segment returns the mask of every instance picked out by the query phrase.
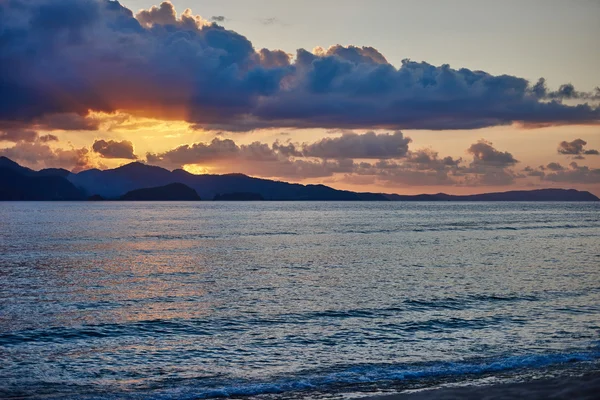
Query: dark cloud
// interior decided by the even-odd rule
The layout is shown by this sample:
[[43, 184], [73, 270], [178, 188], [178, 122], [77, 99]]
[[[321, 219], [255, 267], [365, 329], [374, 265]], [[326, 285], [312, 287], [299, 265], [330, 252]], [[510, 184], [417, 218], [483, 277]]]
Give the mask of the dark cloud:
[[587, 142], [581, 139], [576, 139], [570, 142], [566, 141], [560, 142], [558, 148], [558, 153], [560, 154], [578, 156], [574, 158], [583, 159], [583, 155], [596, 155], [600, 154], [599, 150], [591, 149], [583, 149], [587, 144]]
[[591, 99], [598, 93], [584, 94], [565, 84], [554, 95], [545, 88], [545, 83], [531, 85], [526, 79], [505, 75], [495, 76], [485, 72], [439, 66], [405, 60], [399, 68], [390, 65], [377, 50], [369, 47], [337, 46], [312, 52], [299, 49], [293, 62], [287, 54], [278, 50], [257, 51], [246, 37], [205, 20], [188, 10], [179, 15], [168, 1], [135, 15], [117, 2], [105, 0], [11, 0], [0, 3], [0, 121], [28, 123], [58, 114], [76, 115], [83, 119], [90, 110], [108, 112], [119, 111], [165, 119], [182, 119], [206, 129], [240, 131], [272, 127], [370, 129], [472, 129], [518, 122], [531, 126], [559, 124], [600, 124], [600, 108], [587, 104], [573, 105], [563, 104], [562, 99]]
[[125, 140], [121, 141], [107, 140], [96, 140], [92, 146], [92, 150], [100, 155], [104, 158], [130, 159], [134, 160], [138, 158], [134, 153], [134, 150], [132, 142]]
[[212, 16], [211, 19], [211, 21], [217, 22], [221, 22], [221, 23], [225, 21], [226, 19], [226, 17], [224, 16]]
[[467, 175], [465, 183], [470, 186], [505, 186], [513, 184], [519, 175], [510, 170], [502, 168], [488, 168], [481, 173], [477, 173], [473, 175]]
[[285, 143], [281, 143], [278, 139], [272, 146], [274, 151], [276, 151], [285, 156], [292, 157], [303, 157], [303, 153], [298, 147], [297, 145], [289, 141]]
[[414, 152], [410, 152], [405, 162], [413, 166], [420, 171], [424, 169], [428, 170], [441, 171], [449, 169], [457, 169], [462, 161], [462, 158], [455, 159], [448, 156], [443, 158], [439, 158], [438, 153], [430, 149], [422, 149]]
[[158, 154], [151, 153], [147, 154], [147, 159], [149, 163], [163, 163], [171, 165], [182, 166], [188, 164], [204, 164], [211, 162], [230, 159], [236, 156], [241, 151], [235, 142], [229, 139], [223, 139], [215, 138], [209, 144], [201, 143], [197, 143], [190, 145], [183, 145], [166, 152]]
[[38, 129], [49, 130], [56, 130], [75, 131], [79, 130], [86, 131], [94, 131], [99, 129], [99, 121], [93, 118], [87, 118], [84, 116], [73, 113], [63, 113], [61, 114], [54, 114], [46, 115], [42, 118], [36, 121], [34, 121]]
[[545, 168], [551, 171], [560, 171], [564, 170], [564, 167], [558, 163], [554, 162], [550, 162], [552, 163], [547, 164]]
[[540, 98], [549, 99], [566, 100], [570, 99], [585, 100], [600, 100], [600, 88], [596, 87], [594, 91], [590, 92], [583, 92], [577, 91], [571, 83], [561, 85], [557, 91], [549, 91], [547, 88], [545, 78], [540, 78], [536, 84], [532, 86], [532, 93]]
[[540, 177], [541, 178], [545, 176], [545, 172], [544, 171], [545, 167], [540, 167], [540, 169], [535, 169], [529, 166], [528, 166], [523, 169], [523, 171], [526, 176], [536, 177]]
[[324, 138], [317, 142], [303, 145], [302, 152], [306, 157], [331, 158], [383, 159], [404, 157], [408, 151], [408, 145], [412, 140], [404, 136], [402, 132], [398, 131], [391, 134], [389, 133], [377, 134], [371, 131], [361, 135], [354, 133], [348, 133], [336, 138]]
[[542, 178], [547, 181], [566, 183], [589, 184], [596, 184], [600, 183], [600, 169], [595, 169], [584, 166], [579, 166], [576, 162], [572, 162], [567, 169], [558, 170], [552, 173], [548, 173]]
[[[31, 142], [37, 138], [37, 131], [44, 130], [48, 131], [61, 130], [69, 131], [76, 130], [85, 130], [83, 131], [97, 130], [99, 126], [99, 121], [92, 118], [88, 118], [72, 113], [61, 113], [57, 114], [51, 114], [42, 116], [26, 122], [22, 121], [2, 121], [0, 118], [0, 140], [15, 141], [23, 140]], [[2, 101], [0, 96], [0, 102]]]
[[464, 169], [459, 166], [461, 159], [456, 160], [450, 157], [439, 158], [438, 153], [429, 149], [424, 149], [413, 152], [409, 152], [405, 158], [400, 161], [383, 159], [373, 163], [363, 162], [357, 165], [354, 172], [360, 176], [372, 176], [373, 182], [400, 184], [420, 186], [455, 185], [460, 183], [462, 174], [460, 170]]
[[13, 142], [34, 142], [38, 138], [38, 134], [36, 131], [27, 129], [11, 129], [7, 130], [0, 130], [0, 142], [4, 141]]
[[515, 165], [519, 161], [514, 158], [512, 154], [508, 152], [502, 152], [495, 149], [492, 143], [484, 140], [481, 140], [476, 143], [471, 145], [467, 150], [473, 157], [472, 166], [497, 167], [503, 168]]
[[58, 137], [54, 135], [50, 134], [45, 135], [41, 136], [40, 135], [39, 140], [40, 142], [45, 143], [55, 141], [59, 141]]
[[465, 177], [465, 184], [473, 186], [485, 185], [490, 186], [499, 186], [508, 185], [514, 183], [517, 178], [522, 176], [509, 168], [514, 167], [519, 161], [515, 159], [511, 153], [507, 152], [503, 152], [494, 148], [492, 143], [483, 139], [471, 145], [467, 150], [467, 153], [471, 154], [473, 158], [468, 167], [464, 168], [462, 171]]

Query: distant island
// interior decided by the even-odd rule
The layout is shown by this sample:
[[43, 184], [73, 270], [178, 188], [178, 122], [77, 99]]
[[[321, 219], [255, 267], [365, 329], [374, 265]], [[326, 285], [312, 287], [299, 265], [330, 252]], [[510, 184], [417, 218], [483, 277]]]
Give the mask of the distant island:
[[73, 174], [65, 169], [44, 169], [38, 172], [25, 167], [5, 157], [0, 157], [0, 200], [9, 201], [105, 200], [143, 201], [154, 200], [190, 200], [211, 199], [218, 201], [242, 201], [255, 200], [278, 201], [600, 201], [598, 197], [589, 192], [570, 189], [546, 189], [465, 195], [432, 194], [408, 195], [356, 192], [335, 189], [324, 185], [304, 185], [251, 177], [241, 174], [209, 175], [195, 175], [180, 169], [172, 171], [159, 167], [135, 162], [114, 169], [104, 170], [92, 169]]
[[172, 183], [167, 185], [158, 187], [139, 189], [133, 190], [120, 197], [120, 200], [131, 201], [197, 201], [201, 200], [196, 191], [182, 183]]

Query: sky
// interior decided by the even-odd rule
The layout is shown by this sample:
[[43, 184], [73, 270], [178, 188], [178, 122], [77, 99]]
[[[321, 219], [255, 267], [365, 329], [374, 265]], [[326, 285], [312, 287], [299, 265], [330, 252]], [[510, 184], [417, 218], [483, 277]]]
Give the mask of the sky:
[[198, 173], [239, 173], [293, 182], [320, 183], [343, 189], [397, 193], [476, 193], [503, 190], [556, 187], [586, 189], [600, 196], [600, 51], [600, 0], [452, 1], [416, 0], [330, 1], [220, 0], [156, 2], [145, 0], [128, 0], [118, 3], [106, 0], [0, 0], [0, 154], [32, 168], [61, 167], [75, 172], [90, 168], [112, 168], [135, 161]]

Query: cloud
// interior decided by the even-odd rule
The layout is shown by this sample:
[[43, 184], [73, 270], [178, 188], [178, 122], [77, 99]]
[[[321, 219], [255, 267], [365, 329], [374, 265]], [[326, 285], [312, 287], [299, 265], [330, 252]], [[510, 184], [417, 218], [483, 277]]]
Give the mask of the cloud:
[[135, 18], [139, 21], [141, 25], [147, 28], [151, 28], [155, 26], [169, 26], [187, 29], [195, 29], [207, 24], [209, 23], [198, 15], [193, 15], [191, 9], [186, 9], [178, 19], [178, 17], [174, 5], [169, 1], [164, 1], [158, 6], [154, 6], [147, 10], [142, 10], [136, 14]]
[[46, 143], [54, 141], [59, 141], [59, 140], [57, 136], [51, 134], [47, 134], [47, 135], [40, 136], [38, 140], [43, 143]]
[[427, 148], [408, 153], [408, 157], [405, 162], [412, 165], [419, 170], [430, 170], [439, 171], [458, 168], [462, 160], [461, 158], [455, 159], [449, 156], [440, 159], [437, 152]]
[[147, 159], [149, 163], [161, 163], [180, 167], [187, 164], [204, 164], [216, 161], [234, 158], [241, 150], [234, 141], [227, 139], [214, 138], [210, 143], [197, 143], [190, 145], [183, 145], [169, 151], [158, 154], [150, 153], [147, 154]]
[[595, 169], [584, 166], [579, 166], [576, 162], [572, 162], [568, 169], [564, 168], [555, 172], [547, 174], [542, 178], [547, 181], [566, 183], [591, 184], [596, 184], [600, 183], [600, 169]]
[[567, 167], [555, 162], [548, 163], [550, 164], [540, 166], [537, 168], [526, 167], [523, 171], [528, 176], [533, 177], [537, 177], [544, 182], [562, 183], [575, 184], [583, 184], [587, 185], [600, 183], [600, 169], [580, 165], [575, 162], [571, 162]]
[[558, 163], [554, 162], [550, 162], [552, 163], [547, 164], [545, 168], [551, 171], [561, 171], [565, 169], [563, 166]]
[[125, 140], [121, 141], [107, 140], [96, 140], [92, 146], [92, 150], [100, 155], [104, 158], [130, 159], [134, 160], [138, 158], [134, 153], [134, 150], [132, 142]]
[[545, 172], [544, 171], [545, 167], [540, 167], [540, 169], [535, 169], [529, 166], [528, 166], [523, 169], [523, 171], [526, 175], [527, 176], [533, 177], [537, 177], [541, 178], [545, 176]]
[[[363, 162], [357, 165], [353, 172], [359, 176], [369, 176], [373, 179], [371, 183], [392, 184], [399, 184], [415, 186], [424, 186], [455, 185], [461, 183], [461, 171], [463, 168], [459, 167], [460, 160], [455, 160], [450, 157], [439, 158], [438, 153], [428, 149], [423, 149], [415, 152], [410, 152], [406, 158], [399, 161], [389, 160], [383, 159], [376, 162]], [[346, 177], [351, 181], [356, 181], [353, 176]]]
[[587, 144], [587, 142], [581, 139], [576, 139], [570, 142], [566, 141], [559, 142], [558, 151], [559, 154], [577, 156], [573, 158], [584, 159], [583, 155], [599, 155], [600, 153], [598, 150], [592, 149], [583, 149]]
[[0, 156], [4, 156], [19, 163], [40, 168], [65, 168], [73, 172], [77, 172], [98, 166], [90, 159], [88, 149], [84, 147], [67, 149], [59, 148], [52, 148], [42, 141], [36, 141], [34, 142], [20, 142], [9, 148], [0, 149]]
[[226, 19], [226, 17], [224, 16], [212, 16], [211, 19], [211, 21], [217, 22], [221, 22], [221, 23], [225, 21]]
[[492, 143], [482, 139], [476, 143], [471, 145], [466, 151], [472, 155], [473, 155], [473, 159], [472, 166], [497, 167], [503, 168], [515, 165], [519, 161], [514, 158], [512, 154], [508, 152], [502, 152], [495, 149]]
[[491, 142], [482, 139], [473, 144], [467, 149], [467, 153], [472, 155], [472, 160], [468, 166], [462, 170], [465, 177], [465, 184], [472, 186], [486, 185], [489, 186], [498, 186], [509, 185], [515, 182], [516, 179], [521, 176], [517, 173], [509, 168], [515, 166], [518, 162], [511, 153], [501, 151], [496, 149]]
[[336, 138], [324, 138], [314, 143], [302, 145], [302, 154], [307, 157], [330, 158], [336, 158], [383, 159], [404, 157], [408, 151], [408, 145], [412, 140], [404, 136], [402, 132], [398, 131], [391, 134], [389, 133], [377, 134], [373, 132], [368, 132], [361, 135], [354, 133], [348, 133]]
[[157, 154], [147, 153], [147, 161], [152, 164], [157, 164], [172, 168], [180, 168], [185, 165], [194, 164], [211, 167], [211, 171], [222, 172], [242, 172], [251, 175], [270, 177], [302, 179], [332, 176], [336, 173], [351, 172], [355, 163], [351, 160], [329, 160], [297, 159], [286, 153], [278, 142], [271, 146], [264, 143], [256, 142], [246, 145], [238, 145], [230, 139], [214, 138], [211, 142], [180, 146], [169, 151]]
[[90, 112], [129, 113], [135, 116], [187, 121], [202, 129], [244, 131], [262, 128], [399, 129], [472, 129], [516, 123], [532, 126], [567, 124], [600, 124], [600, 108], [589, 104], [568, 105], [562, 99], [595, 99], [596, 93], [584, 93], [563, 85], [555, 96], [544, 87], [515, 76], [490, 74], [486, 72], [406, 60], [398, 67], [389, 64], [379, 51], [371, 47], [333, 46], [328, 49], [298, 50], [293, 60], [281, 50], [256, 50], [248, 38], [208, 21], [188, 10], [178, 15], [170, 1], [135, 14], [117, 2], [105, 0], [12, 0], [0, 2], [0, 123], [21, 123], [26, 128], [37, 121], [57, 115], [75, 115], [84, 121]]
[[267, 17], [265, 18], [259, 18], [258, 20], [261, 24], [266, 26], [270, 26], [278, 24], [282, 24], [280, 20], [278, 18], [274, 17]]
[[497, 150], [488, 142], [482, 140], [470, 146], [469, 151], [473, 158], [468, 165], [462, 158], [442, 157], [432, 149], [409, 150], [411, 140], [398, 131], [393, 133], [381, 133], [367, 132], [363, 134], [347, 133], [335, 138], [327, 138], [308, 143], [282, 142], [278, 140], [271, 144], [256, 142], [238, 145], [235, 141], [218, 137], [207, 143], [184, 145], [162, 153], [146, 155], [149, 164], [157, 164], [170, 168], [180, 168], [186, 165], [198, 165], [218, 173], [242, 172], [252, 175], [268, 177], [303, 179], [341, 175], [345, 181], [354, 183], [358, 181], [380, 184], [403, 184], [419, 186], [460, 185], [476, 186], [481, 185], [509, 185], [522, 176], [510, 169], [518, 162], [510, 153]]
[[36, 131], [27, 129], [11, 129], [9, 130], [0, 130], [0, 142], [4, 141], [13, 142], [31, 142], [35, 141], [38, 137], [38, 133]]
[[583, 92], [577, 91], [571, 83], [561, 85], [557, 91], [549, 91], [547, 88], [545, 78], [540, 78], [532, 88], [533, 93], [540, 98], [549, 99], [554, 99], [563, 100], [567, 99], [590, 100], [600, 100], [600, 88], [596, 87], [594, 91], [590, 92]]
[[268, 68], [285, 67], [290, 66], [292, 55], [285, 52], [281, 50], [270, 50], [263, 48], [258, 53], [261, 65]]
[[503, 168], [489, 168], [482, 172], [474, 175], [467, 175], [465, 183], [470, 186], [505, 186], [513, 184], [519, 175], [510, 170], [507, 170]]
[[[65, 131], [78, 130], [97, 130], [100, 124], [95, 119], [82, 116], [72, 113], [59, 113], [46, 115], [36, 118], [27, 122], [19, 121], [4, 121], [0, 120], [0, 141], [9, 141], [16, 142], [21, 141], [34, 142], [38, 137], [38, 131], [42, 130], [47, 131], [52, 131], [61, 130]], [[0, 103], [3, 101], [0, 95]]]

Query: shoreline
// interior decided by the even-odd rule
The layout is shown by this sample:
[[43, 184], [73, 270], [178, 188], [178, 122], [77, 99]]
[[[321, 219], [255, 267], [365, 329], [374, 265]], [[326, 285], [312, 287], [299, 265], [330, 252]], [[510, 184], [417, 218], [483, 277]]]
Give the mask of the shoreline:
[[577, 377], [571, 376], [539, 379], [526, 382], [512, 383], [504, 383], [480, 386], [442, 387], [422, 390], [417, 392], [390, 394], [384, 394], [359, 398], [362, 400], [439, 400], [462, 399], [472, 400], [481, 399], [489, 400], [524, 399], [591, 400], [597, 399], [600, 392], [600, 371], [596, 371]]

